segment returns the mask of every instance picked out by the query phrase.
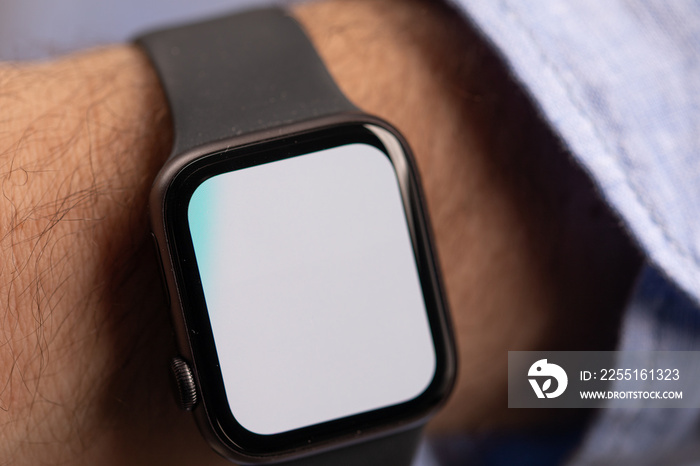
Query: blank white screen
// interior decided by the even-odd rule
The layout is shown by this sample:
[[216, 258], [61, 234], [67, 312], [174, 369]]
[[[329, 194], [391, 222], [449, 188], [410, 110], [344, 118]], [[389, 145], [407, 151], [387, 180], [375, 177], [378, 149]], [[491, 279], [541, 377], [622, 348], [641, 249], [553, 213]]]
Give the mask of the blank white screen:
[[279, 433], [407, 401], [425, 391], [435, 374], [435, 354], [396, 175], [387, 155], [367, 144], [351, 144], [214, 176], [203, 182], [194, 192], [188, 208], [189, 224], [229, 405], [239, 424], [258, 435]]

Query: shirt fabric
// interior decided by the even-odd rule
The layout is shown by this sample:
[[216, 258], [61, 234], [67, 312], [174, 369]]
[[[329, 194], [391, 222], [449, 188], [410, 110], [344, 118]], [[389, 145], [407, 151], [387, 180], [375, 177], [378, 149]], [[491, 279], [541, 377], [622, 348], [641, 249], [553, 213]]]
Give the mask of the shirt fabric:
[[[623, 221], [630, 235], [636, 240], [647, 258], [623, 318], [619, 350], [700, 350], [700, 218], [700, 64], [700, 3], [689, 1], [588, 0], [579, 2], [524, 0], [460, 0], [460, 7], [502, 56], [513, 75], [537, 104], [541, 115], [566, 144], [576, 161], [587, 171], [602, 196]], [[700, 456], [692, 444], [697, 443], [698, 410], [629, 410], [612, 405], [600, 412], [569, 464], [575, 465], [612, 464], [620, 465], [684, 464]]]
[[[700, 150], [700, 4], [692, 0], [663, 1], [604, 0], [568, 1], [513, 0], [452, 0], [501, 56], [515, 79], [532, 98], [542, 116], [594, 182], [600, 194], [622, 221], [647, 258], [623, 317], [619, 349], [669, 350], [699, 350], [700, 346], [700, 165], [697, 160]], [[454, 464], [556, 464], [577, 444], [569, 465], [620, 464], [688, 464], [700, 454], [692, 445], [697, 442], [698, 410], [629, 410], [612, 405], [601, 411], [580, 441], [580, 432], [545, 437], [519, 436], [488, 441], [463, 436], [421, 446], [416, 465], [435, 466]], [[251, 0], [164, 1], [125, 0], [118, 2], [79, 0], [20, 0], [0, 2], [0, 59], [34, 59], [95, 45], [125, 41], [140, 30], [176, 21], [182, 21], [255, 3]]]

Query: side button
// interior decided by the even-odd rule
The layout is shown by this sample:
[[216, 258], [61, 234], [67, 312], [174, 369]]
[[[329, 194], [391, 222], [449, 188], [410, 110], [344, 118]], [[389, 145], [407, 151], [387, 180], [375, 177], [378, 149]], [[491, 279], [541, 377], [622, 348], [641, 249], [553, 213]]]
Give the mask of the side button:
[[171, 303], [170, 298], [170, 294], [168, 290], [165, 274], [163, 267], [163, 263], [158, 243], [154, 233], [151, 231], [151, 236], [158, 266], [159, 271], [160, 275], [161, 288], [166, 300], [166, 306], [169, 310]]
[[194, 377], [191, 369], [186, 361], [178, 356], [172, 359], [170, 367], [175, 387], [174, 388], [176, 399], [180, 408], [187, 411], [191, 411], [197, 405], [198, 397]]

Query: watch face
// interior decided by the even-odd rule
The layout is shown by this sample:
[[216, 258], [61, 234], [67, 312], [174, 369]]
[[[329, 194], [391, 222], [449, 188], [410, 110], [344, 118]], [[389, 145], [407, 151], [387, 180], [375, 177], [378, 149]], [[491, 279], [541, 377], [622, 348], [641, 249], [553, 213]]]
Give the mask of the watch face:
[[328, 438], [417, 415], [430, 408], [442, 397], [452, 375], [447, 360], [442, 304], [411, 167], [398, 140], [385, 129], [371, 125], [344, 126], [209, 155], [188, 165], [175, 176], [166, 195], [165, 221], [196, 372], [205, 408], [224, 436], [248, 453], [287, 450], [308, 444], [309, 439]]

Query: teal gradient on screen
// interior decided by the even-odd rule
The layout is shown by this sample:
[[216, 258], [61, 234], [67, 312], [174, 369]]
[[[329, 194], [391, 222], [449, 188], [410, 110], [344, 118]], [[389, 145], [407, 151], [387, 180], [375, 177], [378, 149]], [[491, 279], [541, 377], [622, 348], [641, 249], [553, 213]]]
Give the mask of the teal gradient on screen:
[[197, 260], [197, 264], [202, 281], [206, 282], [208, 276], [215, 272], [216, 242], [212, 236], [217, 231], [216, 224], [217, 218], [216, 213], [219, 208], [220, 196], [216, 194], [220, 191], [218, 183], [209, 183], [205, 181], [196, 190], [192, 196], [188, 208], [188, 221]]

